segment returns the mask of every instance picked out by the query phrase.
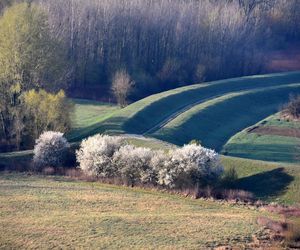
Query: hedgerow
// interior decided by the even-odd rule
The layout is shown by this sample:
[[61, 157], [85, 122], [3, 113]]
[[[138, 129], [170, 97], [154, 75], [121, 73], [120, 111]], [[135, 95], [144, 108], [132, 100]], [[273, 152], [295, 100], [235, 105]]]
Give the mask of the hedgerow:
[[214, 151], [195, 144], [187, 145], [169, 152], [157, 151], [146, 148], [142, 148], [124, 144], [123, 140], [119, 137], [97, 135], [84, 140], [81, 144], [80, 148], [77, 152], [77, 160], [80, 168], [86, 175], [104, 178], [119, 178], [127, 185], [146, 184], [157, 185], [169, 188], [188, 188], [197, 185], [207, 185], [219, 179], [223, 172], [223, 168], [220, 162], [219, 155]]

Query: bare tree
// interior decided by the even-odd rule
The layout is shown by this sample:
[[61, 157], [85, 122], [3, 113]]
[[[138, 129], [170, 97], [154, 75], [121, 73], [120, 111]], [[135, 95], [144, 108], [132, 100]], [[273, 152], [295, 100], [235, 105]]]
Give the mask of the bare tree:
[[292, 95], [290, 97], [289, 103], [283, 106], [282, 111], [283, 114], [293, 119], [299, 119], [300, 115], [300, 95], [296, 96]]
[[113, 78], [112, 85], [111, 89], [113, 93], [116, 98], [118, 103], [122, 108], [126, 106], [127, 104], [127, 100], [128, 96], [132, 90], [134, 85], [134, 81], [130, 78], [129, 74], [124, 70], [120, 70], [116, 72]]

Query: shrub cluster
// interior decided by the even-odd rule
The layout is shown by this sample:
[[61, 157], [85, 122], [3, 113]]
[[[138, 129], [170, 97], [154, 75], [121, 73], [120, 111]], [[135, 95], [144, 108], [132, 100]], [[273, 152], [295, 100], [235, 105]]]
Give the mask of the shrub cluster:
[[171, 150], [167, 153], [160, 151], [155, 151], [150, 149], [137, 147], [130, 145], [126, 145], [122, 139], [118, 137], [103, 135], [97, 135], [84, 140], [81, 144], [80, 148], [76, 153], [80, 169], [89, 176], [94, 176], [102, 178], [117, 178], [121, 179], [123, 183], [132, 186], [138, 184], [147, 184], [158, 185], [169, 188], [184, 188], [193, 187], [196, 185], [205, 185], [215, 181], [220, 177], [223, 172], [223, 168], [221, 165], [218, 154], [214, 151], [195, 144], [187, 145], [177, 149]]
[[66, 139], [64, 138], [63, 133], [50, 131], [48, 131], [41, 134], [39, 138], [36, 140], [36, 144], [34, 148], [34, 156], [33, 161], [35, 170], [39, 171], [46, 167], [58, 167], [63, 166], [65, 161], [67, 157], [70, 146]]

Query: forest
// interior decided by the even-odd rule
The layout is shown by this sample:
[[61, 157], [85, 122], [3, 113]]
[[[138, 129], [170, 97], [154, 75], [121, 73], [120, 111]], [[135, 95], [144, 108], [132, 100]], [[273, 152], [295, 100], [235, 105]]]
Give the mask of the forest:
[[[121, 69], [127, 71], [136, 83], [130, 99], [135, 100], [153, 93], [189, 84], [212, 80], [276, 71], [270, 63], [275, 52], [282, 51], [284, 55], [290, 48], [294, 48], [299, 41], [300, 17], [300, 2], [296, 0], [186, 0], [129, 0], [32, 0], [28, 2], [38, 4], [47, 14], [51, 35], [59, 41], [66, 52], [66, 58], [69, 62], [68, 67], [68, 92], [75, 96], [99, 99], [107, 97], [112, 79], [116, 71]], [[0, 6], [0, 11], [10, 4], [19, 0], [4, 0]]]
[[0, 145], [4, 143], [7, 150], [7, 143], [17, 149], [32, 147], [36, 138], [45, 130], [58, 130], [66, 133], [70, 128], [70, 119], [67, 114], [71, 112], [72, 106], [65, 96], [93, 99], [111, 102], [117, 101], [121, 106], [149, 95], [182, 86], [208, 81], [241, 76], [298, 69], [291, 61], [286, 60], [287, 55], [295, 51], [299, 54], [300, 28], [300, 2], [296, 0], [228, 0], [224, 1], [208, 0], [129, 0], [1, 0], [0, 5], [0, 126]]

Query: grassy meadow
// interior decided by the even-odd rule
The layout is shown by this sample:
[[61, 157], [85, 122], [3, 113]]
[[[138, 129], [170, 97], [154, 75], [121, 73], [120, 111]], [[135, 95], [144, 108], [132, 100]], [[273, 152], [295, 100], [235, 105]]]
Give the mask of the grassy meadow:
[[264, 212], [232, 204], [186, 198], [170, 194], [136, 188], [129, 188], [86, 182], [75, 181], [60, 177], [48, 177], [17, 174], [0, 173], [0, 248], [4, 249], [31, 248], [39, 249], [66, 248], [108, 248], [139, 249], [143, 248], [152, 249], [160, 248], [175, 249], [191, 249], [208, 248], [223, 245], [234, 245], [241, 248], [245, 243], [251, 241], [251, 235], [260, 234], [261, 228], [255, 223], [258, 216], [269, 215]]
[[[226, 245], [235, 246], [239, 249], [245, 248], [252, 240], [253, 235], [264, 237], [263, 228], [256, 223], [257, 218], [263, 216], [274, 218], [275, 215], [256, 208], [216, 201], [188, 198], [155, 190], [110, 185], [94, 182], [76, 181], [67, 177], [34, 175], [27, 173], [16, 173], [0, 172], [0, 249], [9, 249], [24, 248], [28, 249], [79, 248], [106, 248], [139, 249], [143, 248], [152, 249], [207, 249]], [[286, 204], [296, 204], [300, 202], [300, 167], [296, 165], [252, 160], [226, 156], [222, 156], [221, 160], [226, 170], [234, 166], [238, 174], [237, 188], [251, 192], [258, 198], [265, 201]], [[74, 129], [79, 128], [84, 130], [86, 126], [95, 126], [109, 115], [119, 112], [115, 106], [99, 104], [98, 106], [86, 101], [82, 102], [77, 100], [74, 113], [78, 115], [74, 122]], [[128, 135], [125, 139], [130, 143], [138, 146], [166, 150], [177, 146], [176, 145], [152, 138]], [[21, 164], [31, 158], [32, 151], [14, 153], [0, 154], [0, 163]]]
[[74, 110], [72, 114], [72, 131], [68, 135], [68, 139], [71, 140], [74, 138], [80, 137], [82, 133], [88, 133], [88, 129], [94, 126], [96, 126], [101, 122], [113, 115], [119, 108], [117, 105], [94, 101], [82, 99], [72, 99], [74, 106]]

